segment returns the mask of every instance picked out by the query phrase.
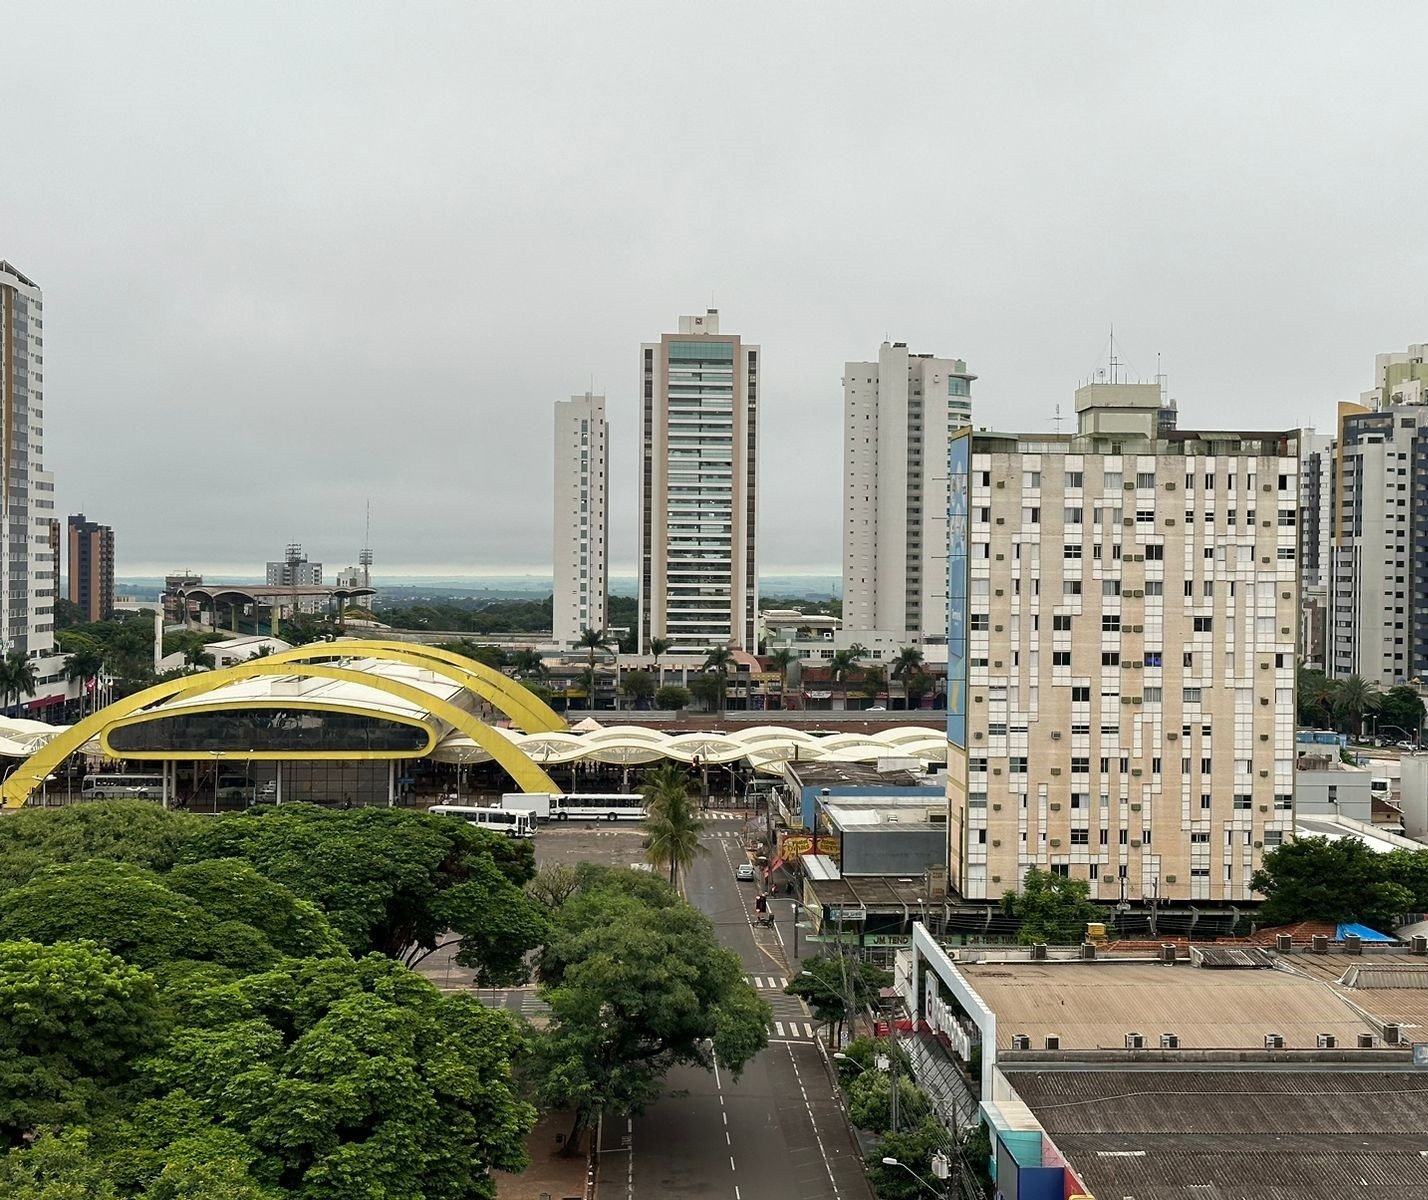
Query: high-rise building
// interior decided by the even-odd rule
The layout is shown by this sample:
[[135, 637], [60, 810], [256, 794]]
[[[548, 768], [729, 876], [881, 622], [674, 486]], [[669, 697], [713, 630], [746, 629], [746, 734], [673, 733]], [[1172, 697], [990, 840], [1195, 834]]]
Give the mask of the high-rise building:
[[70, 515], [68, 519], [68, 585], [69, 601], [80, 608], [88, 622], [107, 620], [114, 612], [114, 535], [111, 527], [87, 520], [84, 513]]
[[1306, 453], [1300, 505], [1307, 607], [1313, 608], [1316, 597], [1324, 612], [1325, 637], [1321, 662], [1314, 662], [1312, 642], [1302, 648], [1307, 663], [1322, 666], [1334, 678], [1358, 675], [1385, 688], [1428, 676], [1428, 534], [1428, 345], [1412, 345], [1405, 353], [1379, 354], [1375, 362], [1375, 387], [1361, 394], [1360, 403], [1339, 403], [1333, 436], [1315, 438]]
[[557, 644], [569, 647], [576, 643], [585, 628], [601, 631], [607, 628], [608, 425], [605, 415], [605, 396], [588, 393], [555, 403], [554, 451], [553, 636]]
[[759, 347], [743, 343], [738, 335], [720, 333], [718, 311], [710, 309], [705, 315], [679, 317], [679, 332], [642, 346], [640, 382], [642, 405], [638, 566], [638, 648], [646, 654], [651, 637], [666, 638], [675, 655], [703, 654], [716, 646], [753, 650], [757, 644], [758, 579], [756, 546]]
[[44, 355], [42, 294], [38, 286], [9, 263], [0, 260], [0, 418], [3, 422], [3, 454], [0, 458], [3, 485], [0, 489], [4, 550], [0, 557], [0, 653], [17, 653], [32, 661], [40, 683], [32, 707], [63, 699], [65, 688], [63, 661], [56, 653], [53, 635], [56, 569], [49, 522], [54, 518], [53, 477], [42, 468]]
[[[291, 543], [286, 546], [284, 561], [266, 563], [266, 582], [268, 586], [296, 588], [321, 587], [323, 582], [323, 566], [321, 562], [310, 562], [305, 555], [301, 544]], [[299, 596], [287, 607], [303, 612], [316, 612], [326, 604], [325, 598]]]
[[1299, 432], [1300, 470], [1300, 588], [1299, 657], [1302, 666], [1327, 671], [1329, 639], [1329, 578], [1335, 518], [1333, 508], [1336, 475], [1333, 434], [1322, 434], [1309, 427]]
[[971, 376], [964, 361], [910, 353], [905, 343], [882, 343], [877, 362], [848, 362], [844, 372], [843, 633], [864, 643], [942, 641], [947, 631], [947, 446], [950, 433], [971, 423]]
[[[1088, 881], [1096, 900], [1248, 901], [1262, 853], [1292, 834], [1296, 670], [1298, 457], [1296, 432], [1159, 431], [1160, 388], [1154, 384], [1092, 384], [1076, 391], [1076, 434], [968, 434], [953, 440], [954, 514], [965, 501], [969, 530], [960, 544], [960, 517], [948, 546], [954, 611], [949, 629], [949, 880], [967, 899], [992, 900], [1017, 887], [1031, 867]], [[957, 693], [953, 664], [965, 655], [970, 703]]]

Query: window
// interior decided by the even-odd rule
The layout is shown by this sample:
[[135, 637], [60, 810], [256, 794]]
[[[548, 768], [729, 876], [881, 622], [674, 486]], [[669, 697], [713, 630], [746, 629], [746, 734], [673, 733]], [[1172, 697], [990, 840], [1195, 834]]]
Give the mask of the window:
[[1263, 842], [1265, 847], [1276, 847], [1282, 844], [1283, 836], [1283, 830], [1266, 829], [1263, 834]]
[[1089, 807], [1089, 795], [1086, 793], [1071, 793], [1070, 798], [1070, 809], [1075, 810], [1085, 809]]
[[1144, 594], [1146, 597], [1157, 596], [1163, 596], [1163, 581], [1159, 580], [1146, 580], [1144, 588]]
[[1105, 489], [1121, 489], [1123, 485], [1123, 477], [1121, 472], [1105, 472], [1103, 476], [1103, 485]]
[[1082, 593], [1082, 582], [1079, 580], [1065, 580], [1063, 583], [1063, 596], [1080, 596]]
[[1073, 543], [1067, 543], [1063, 545], [1063, 558], [1067, 560], [1080, 560], [1082, 557], [1082, 545]]
[[1072, 829], [1070, 832], [1070, 843], [1073, 845], [1085, 845], [1089, 844], [1089, 829]]
[[1053, 631], [1062, 631], [1069, 632], [1071, 629], [1072, 616], [1067, 614], [1055, 614], [1053, 617]]
[[1090, 697], [1090, 690], [1089, 686], [1073, 686], [1071, 690], [1071, 698], [1073, 703], [1089, 703]]
[[1210, 810], [1212, 806], [1212, 796], [1209, 794], [1202, 794], [1201, 798], [1200, 806], [1202, 810]]
[[1277, 810], [1290, 810], [1293, 806], [1293, 797], [1289, 794], [1280, 794], [1275, 796], [1274, 801], [1274, 808]]
[[1119, 632], [1121, 627], [1119, 615], [1115, 614], [1107, 614], [1102, 616], [1102, 632]]
[[1014, 756], [1009, 759], [1009, 772], [1013, 774], [1025, 774], [1028, 769], [1028, 759], [1024, 756]]
[[1041, 476], [1039, 471], [1025, 471], [1023, 475], [1023, 489], [1030, 489], [1040, 488], [1041, 484]]
[[1156, 478], [1154, 472], [1139, 472], [1136, 476], [1136, 484], [1137, 488], [1148, 488], [1153, 489], [1155, 486]]
[[1112, 597], [1121, 595], [1121, 581], [1117, 579], [1102, 579], [1102, 595], [1105, 597]]
[[1083, 508], [1079, 507], [1069, 507], [1064, 510], [1064, 522], [1068, 525], [1081, 525], [1083, 522]]
[[1204, 774], [1211, 774], [1213, 767], [1213, 763], [1211, 758], [1202, 758], [1200, 763], [1201, 773]]
[[1236, 794], [1233, 799], [1233, 806], [1234, 810], [1243, 811], [1249, 811], [1252, 807], [1252, 796], [1244, 794]]
[[1118, 666], [1120, 661], [1120, 656], [1118, 651], [1104, 651], [1101, 656], [1102, 666]]
[[1155, 520], [1155, 511], [1151, 509], [1149, 510], [1136, 510], [1135, 522], [1139, 525], [1153, 525]]
[[1164, 555], [1164, 547], [1160, 544], [1149, 544], [1144, 547], [1144, 556], [1146, 561], [1163, 561]]
[[1118, 843], [1123, 846], [1128, 845], [1129, 837], [1129, 831], [1123, 828], [1118, 831]]
[[1071, 651], [1052, 651], [1052, 663], [1053, 667], [1065, 667], [1069, 668], [1071, 665]]
[[1193, 630], [1197, 633], [1205, 633], [1212, 632], [1213, 628], [1213, 617], [1193, 617]]
[[1070, 769], [1073, 774], [1084, 774], [1089, 773], [1089, 757], [1073, 756], [1070, 761]]
[[1296, 510], [1292, 509], [1280, 509], [1278, 513], [1277, 523], [1279, 527], [1293, 527], [1296, 523]]
[[1065, 478], [1065, 485], [1068, 489], [1075, 488], [1081, 488], [1083, 485], [1083, 473], [1080, 471], [1067, 471]]
[[970, 629], [973, 631], [989, 631], [989, 615], [985, 613], [972, 613], [970, 616]]
[[1103, 827], [1099, 832], [1099, 845], [1108, 845], [1109, 837], [1109, 831]]
[[1005, 737], [1007, 734], [1007, 723], [989, 723], [988, 728], [988, 736], [993, 738], [1000, 737]]
[[1144, 665], [1148, 668], [1157, 668], [1163, 666], [1162, 659], [1164, 654], [1160, 651], [1146, 651], [1144, 655]]
[[1028, 507], [1023, 509], [1022, 514], [1023, 524], [1039, 524], [1040, 520], [1040, 507]]
[[1197, 831], [1191, 833], [1190, 840], [1192, 844], [1208, 844], [1210, 839], [1209, 831]]
[[1155, 687], [1146, 687], [1143, 691], [1143, 702], [1147, 704], [1157, 704], [1162, 702], [1163, 696], [1163, 689], [1157, 686]]

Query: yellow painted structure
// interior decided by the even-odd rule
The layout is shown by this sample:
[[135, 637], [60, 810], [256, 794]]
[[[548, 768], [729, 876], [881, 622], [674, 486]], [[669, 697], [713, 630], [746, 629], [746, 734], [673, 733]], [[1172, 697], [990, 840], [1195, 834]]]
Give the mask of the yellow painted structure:
[[[265, 676], [327, 678], [384, 692], [414, 705], [467, 736], [504, 769], [523, 792], [561, 792], [550, 776], [506, 737], [465, 710], [407, 683], [337, 665], [308, 660], [367, 658], [418, 665], [458, 683], [486, 699], [529, 732], [547, 732], [564, 728], [565, 722], [527, 689], [488, 667], [432, 647], [372, 640], [313, 643], [226, 668], [161, 683], [110, 705], [64, 730], [23, 761], [0, 786], [0, 807], [19, 807], [57, 766], [96, 735], [107, 748], [107, 729], [158, 719], [166, 713], [146, 711], [166, 701], [200, 696], [246, 679]], [[228, 752], [233, 761], [251, 758], [356, 759], [415, 757], [362, 750], [304, 751], [300, 754]], [[284, 707], [336, 712], [352, 711], [351, 705], [311, 700], [299, 704], [284, 698]], [[185, 706], [187, 712], [262, 705], [250, 699], [245, 703]], [[162, 759], [207, 759], [209, 751], [154, 754]], [[404, 722], [425, 727], [433, 740], [439, 731], [426, 723], [409, 718]], [[382, 719], [403, 719], [382, 713]]]

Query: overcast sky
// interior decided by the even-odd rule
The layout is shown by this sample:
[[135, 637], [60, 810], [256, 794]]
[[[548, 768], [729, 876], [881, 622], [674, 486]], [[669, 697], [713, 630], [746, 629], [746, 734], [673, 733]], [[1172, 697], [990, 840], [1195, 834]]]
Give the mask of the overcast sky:
[[183, 567], [257, 570], [292, 538], [332, 568], [355, 560], [369, 497], [378, 574], [550, 569], [553, 401], [590, 386], [610, 397], [614, 570], [634, 562], [637, 347], [713, 302], [729, 330], [763, 346], [761, 567], [767, 572], [839, 569], [842, 363], [874, 357], [884, 336], [970, 364], [976, 424], [1039, 430], [1105, 360], [1108, 326], [1132, 371], [1150, 378], [1159, 352], [1184, 425], [1328, 426], [1333, 404], [1370, 386], [1374, 354], [1428, 339], [1428, 165], [1420, 139], [1428, 98], [1411, 49], [1428, 42], [1428, 6], [1406, 4], [649, 4], [4, 3], [0, 253], [45, 289], [45, 464], [55, 472], [58, 507], [114, 525], [120, 575]]

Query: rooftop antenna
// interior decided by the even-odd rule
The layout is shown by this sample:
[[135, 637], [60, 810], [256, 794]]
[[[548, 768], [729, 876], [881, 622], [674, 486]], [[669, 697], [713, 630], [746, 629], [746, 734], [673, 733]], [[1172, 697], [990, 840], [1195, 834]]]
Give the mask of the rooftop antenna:
[[1061, 412], [1061, 405], [1057, 402], [1055, 409], [1053, 420], [1054, 431], [1059, 435], [1061, 431], [1061, 426], [1063, 419]]
[[1157, 351], [1156, 361], [1157, 367], [1155, 379], [1160, 389], [1162, 406], [1164, 406], [1166, 401], [1168, 389], [1167, 384], [1167, 375], [1162, 371], [1161, 358], [1161, 353]]
[[370, 528], [370, 497], [366, 502], [366, 528], [363, 547], [359, 553], [359, 564], [361, 571], [363, 587], [370, 587], [370, 571], [373, 561], [373, 554], [371, 549]]
[[1114, 347], [1114, 328], [1112, 323], [1110, 327], [1110, 360], [1109, 362], [1111, 377], [1110, 381], [1113, 385], [1119, 382], [1118, 377], [1118, 369], [1121, 364], [1117, 358]]

